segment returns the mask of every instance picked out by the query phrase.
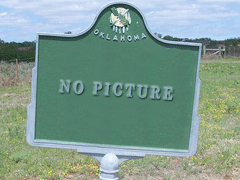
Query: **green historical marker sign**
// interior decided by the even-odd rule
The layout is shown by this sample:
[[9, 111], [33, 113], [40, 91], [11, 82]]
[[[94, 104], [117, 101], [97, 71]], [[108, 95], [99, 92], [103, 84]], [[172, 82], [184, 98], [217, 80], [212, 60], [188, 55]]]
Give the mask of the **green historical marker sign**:
[[142, 156], [149, 154], [179, 156], [190, 156], [194, 154], [197, 148], [199, 120], [197, 113], [200, 84], [198, 75], [201, 50], [201, 44], [181, 42], [173, 42], [160, 39], [150, 32], [145, 19], [139, 10], [132, 5], [124, 3], [112, 3], [101, 10], [92, 25], [85, 31], [79, 34], [53, 34], [41, 33], [37, 34], [36, 66], [33, 70], [32, 93], [31, 103], [28, 108], [27, 141], [34, 146], [76, 149], [80, 152], [87, 153], [105, 153], [112, 152], [117, 155]]

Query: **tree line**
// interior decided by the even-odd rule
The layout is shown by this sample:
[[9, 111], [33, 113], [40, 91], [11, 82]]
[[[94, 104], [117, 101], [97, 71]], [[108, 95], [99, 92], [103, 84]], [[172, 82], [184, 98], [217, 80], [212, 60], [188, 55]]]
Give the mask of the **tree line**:
[[159, 38], [161, 38], [165, 40], [175, 41], [190, 42], [202, 43], [203, 45], [207, 45], [209, 47], [215, 47], [219, 45], [231, 46], [236, 47], [237, 47], [239, 43], [240, 45], [240, 37], [236, 38], [229, 38], [225, 40], [220, 41], [214, 40], [210, 38], [198, 38], [194, 39], [184, 38], [172, 37], [174, 36], [167, 35], [163, 37], [162, 36], [160, 33], [153, 33]]
[[[20, 61], [35, 61], [35, 56], [36, 42], [34, 41], [30, 42], [26, 41], [20, 43], [14, 42], [6, 42], [1, 39], [0, 40], [0, 60], [11, 61], [17, 59]], [[198, 38], [194, 39], [184, 38], [172, 37], [174, 36], [167, 35], [163, 37], [160, 33], [154, 33], [156, 37], [166, 40], [174, 41], [191, 42], [202, 43], [203, 45], [207, 45], [207, 47], [216, 47], [219, 45], [231, 46], [236, 47], [240, 44], [240, 37], [238, 38], [231, 38], [221, 41], [214, 40], [210, 38]]]
[[9, 61], [17, 59], [21, 61], [35, 61], [35, 54], [36, 44], [34, 41], [32, 42], [25, 41], [21, 43], [13, 42], [4, 42], [1, 38], [0, 41], [0, 60]]

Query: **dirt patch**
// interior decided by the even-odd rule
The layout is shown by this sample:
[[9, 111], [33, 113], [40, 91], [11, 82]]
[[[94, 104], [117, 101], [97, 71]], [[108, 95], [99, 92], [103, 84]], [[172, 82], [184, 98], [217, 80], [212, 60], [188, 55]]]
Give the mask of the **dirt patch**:
[[187, 165], [189, 166], [185, 171], [183, 168], [182, 164], [184, 159], [179, 157], [174, 157], [168, 166], [165, 168], [160, 167], [156, 168], [153, 166], [149, 166], [149, 168], [143, 170], [136, 168], [133, 172], [129, 173], [128, 171], [124, 171], [123, 175], [124, 176], [119, 179], [126, 180], [158, 180], [171, 179], [177, 180], [181, 179], [188, 180], [217, 180], [236, 179], [240, 179], [240, 168], [236, 168], [233, 170], [228, 174], [218, 174], [213, 172], [213, 168], [210, 167], [196, 166], [189, 164]]

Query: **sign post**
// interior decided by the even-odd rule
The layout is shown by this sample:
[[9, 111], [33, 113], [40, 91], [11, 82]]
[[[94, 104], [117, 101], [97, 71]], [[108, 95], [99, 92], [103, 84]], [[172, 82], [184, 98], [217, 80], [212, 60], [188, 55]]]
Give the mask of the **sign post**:
[[94, 157], [101, 162], [101, 179], [117, 179], [118, 167], [124, 160], [143, 157], [148, 154], [170, 156], [193, 156], [197, 149], [199, 118], [197, 114], [200, 87], [199, 70], [201, 51], [201, 44], [197, 43], [177, 42], [168, 41], [158, 38], [149, 30], [145, 18], [138, 8], [128, 3], [111, 3], [101, 9], [91, 26], [81, 34], [59, 34], [37, 33], [36, 64], [33, 70], [32, 82], [31, 103], [28, 107], [27, 126], [27, 140], [30, 145], [35, 146], [58, 148], [75, 149], [80, 153], [86, 154]]

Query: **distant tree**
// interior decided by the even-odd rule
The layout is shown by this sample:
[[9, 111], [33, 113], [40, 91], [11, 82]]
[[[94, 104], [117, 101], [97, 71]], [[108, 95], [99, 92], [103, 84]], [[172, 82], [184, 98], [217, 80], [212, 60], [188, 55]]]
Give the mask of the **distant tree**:
[[238, 45], [238, 41], [235, 37], [232, 41], [232, 45], [233, 47], [237, 47]]
[[4, 48], [5, 42], [4, 41], [0, 39], [0, 50], [3, 46]]
[[212, 40], [212, 42], [211, 40], [209, 46], [213, 47], [217, 46], [217, 41], [216, 40]]
[[240, 42], [240, 38], [229, 38], [231, 39], [226, 39], [225, 42], [225, 46], [228, 46], [232, 45], [233, 47], [237, 47]]
[[169, 35], [167, 35], [163, 37], [163, 39], [168, 40], [169, 40], [173, 41], [173, 37]]
[[181, 38], [173, 37], [173, 41], [182, 41], [184, 39]]
[[211, 41], [211, 39], [209, 38], [198, 38], [200, 39], [196, 39], [192, 42], [202, 43], [204, 45], [209, 45]]
[[4, 44], [4, 42], [0, 37], [0, 44]]
[[[184, 41], [184, 39], [183, 38], [173, 37], [169, 35], [167, 35], [163, 37], [163, 39], [173, 41]], [[186, 39], [186, 38], [185, 37], [185, 39]]]
[[225, 44], [224, 42], [225, 46], [230, 46], [231, 44], [231, 39], [229, 39], [225, 40]]
[[21, 43], [11, 42], [5, 42], [0, 40], [0, 60], [7, 60], [24, 59], [29, 59], [34, 60], [35, 56], [35, 50], [36, 44], [35, 42], [31, 42], [25, 41]]
[[162, 34], [158, 33], [154, 33], [158, 38], [162, 38]]

